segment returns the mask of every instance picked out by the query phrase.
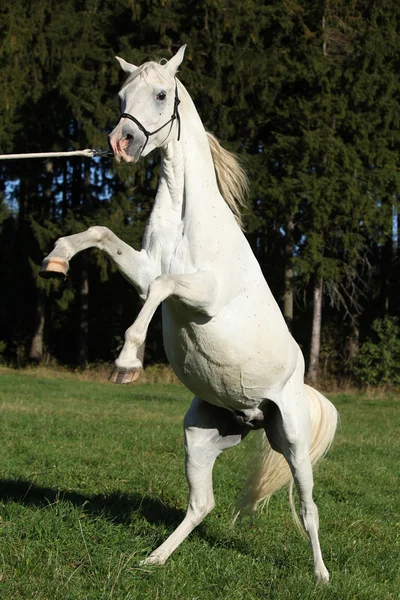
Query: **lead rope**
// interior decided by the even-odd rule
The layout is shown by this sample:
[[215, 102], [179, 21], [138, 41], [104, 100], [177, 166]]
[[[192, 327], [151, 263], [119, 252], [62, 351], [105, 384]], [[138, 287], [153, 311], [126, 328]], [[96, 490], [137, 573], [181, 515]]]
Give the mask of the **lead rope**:
[[49, 158], [66, 157], [81, 156], [90, 158], [111, 156], [114, 154], [109, 151], [99, 151], [92, 149], [86, 149], [82, 150], [65, 152], [32, 153], [14, 154], [8, 154], [0, 155], [0, 160], [13, 160], [35, 158]]

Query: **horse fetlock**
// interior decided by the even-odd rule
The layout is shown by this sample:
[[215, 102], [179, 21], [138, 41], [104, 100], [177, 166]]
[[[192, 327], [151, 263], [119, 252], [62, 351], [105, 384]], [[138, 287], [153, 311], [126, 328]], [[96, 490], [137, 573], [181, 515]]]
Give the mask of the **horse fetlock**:
[[142, 363], [135, 353], [129, 353], [123, 350], [121, 352], [120, 356], [116, 359], [115, 363], [115, 367], [121, 371], [135, 369], [142, 369]]
[[142, 369], [142, 362], [137, 358], [136, 354], [133, 355], [127, 352], [124, 345], [124, 347], [120, 355], [115, 362], [115, 366], [109, 378], [112, 383], [123, 384], [133, 383], [139, 376]]
[[54, 257], [55, 258], [62, 258], [68, 261], [74, 253], [73, 248], [70, 242], [67, 237], [63, 237], [58, 239], [55, 243], [53, 251], [50, 254], [48, 258]]

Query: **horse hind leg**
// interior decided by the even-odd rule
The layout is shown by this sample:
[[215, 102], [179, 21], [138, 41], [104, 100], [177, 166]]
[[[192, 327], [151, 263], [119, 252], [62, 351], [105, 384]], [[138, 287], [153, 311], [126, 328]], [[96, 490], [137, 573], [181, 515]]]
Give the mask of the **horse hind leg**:
[[293, 453], [288, 460], [291, 468], [298, 493], [300, 502], [300, 516], [310, 541], [313, 556], [314, 566], [314, 573], [317, 580], [325, 583], [329, 582], [329, 573], [323, 561], [318, 534], [319, 528], [319, 518], [318, 509], [312, 497], [313, 483], [313, 477], [311, 461], [308, 454], [303, 454], [302, 444], [297, 444]]
[[213, 508], [215, 503], [212, 482], [212, 470], [217, 456], [226, 449], [237, 445], [250, 429], [236, 423], [229, 411], [209, 404], [195, 397], [184, 420], [186, 461], [185, 459], [186, 475], [189, 486], [189, 497], [187, 513], [182, 522], [163, 544], [153, 551], [143, 563], [147, 565], [164, 563], [172, 553]]
[[312, 551], [314, 566], [314, 573], [317, 580], [325, 583], [329, 582], [329, 573], [323, 561], [318, 534], [319, 528], [319, 520], [318, 509], [312, 497], [313, 487], [313, 473], [310, 455], [311, 439], [307, 408], [305, 404], [303, 414], [287, 414], [285, 417], [276, 405], [267, 418], [266, 432], [271, 445], [274, 450], [283, 454], [289, 466], [299, 495], [300, 511], [301, 520], [309, 539]]

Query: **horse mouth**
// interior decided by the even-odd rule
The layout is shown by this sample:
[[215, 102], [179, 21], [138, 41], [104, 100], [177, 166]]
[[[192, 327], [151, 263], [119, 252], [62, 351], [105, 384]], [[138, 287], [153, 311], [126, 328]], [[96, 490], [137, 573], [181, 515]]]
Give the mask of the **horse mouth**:
[[133, 136], [129, 134], [116, 141], [116, 149], [114, 152], [116, 158], [119, 163], [122, 159], [126, 162], [135, 162], [135, 156], [132, 152], [132, 148], [131, 148], [133, 140]]
[[129, 163], [130, 162], [135, 162], [135, 157], [128, 154], [123, 150], [120, 151], [114, 154], [114, 155], [118, 163], [119, 161], [119, 164], [122, 160]]
[[115, 140], [110, 137], [109, 144], [112, 150], [117, 161], [118, 162], [124, 161], [130, 163], [136, 162], [139, 158], [143, 147], [142, 145], [135, 149], [134, 139], [131, 134], [128, 134], [123, 137]]

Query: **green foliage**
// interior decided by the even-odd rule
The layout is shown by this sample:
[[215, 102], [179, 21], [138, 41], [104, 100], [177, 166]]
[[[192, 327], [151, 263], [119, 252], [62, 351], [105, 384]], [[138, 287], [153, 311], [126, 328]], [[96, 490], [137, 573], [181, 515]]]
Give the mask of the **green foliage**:
[[354, 373], [358, 381], [363, 385], [385, 385], [394, 386], [400, 384], [400, 323], [398, 318], [392, 317], [386, 317], [384, 318], [375, 320], [372, 325], [372, 329], [373, 335], [364, 342], [361, 346], [354, 369]]

